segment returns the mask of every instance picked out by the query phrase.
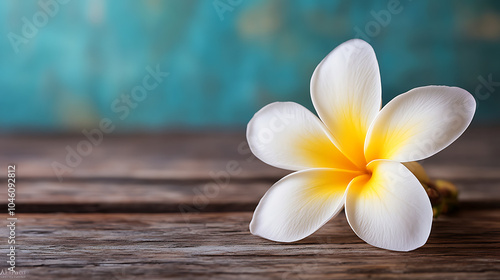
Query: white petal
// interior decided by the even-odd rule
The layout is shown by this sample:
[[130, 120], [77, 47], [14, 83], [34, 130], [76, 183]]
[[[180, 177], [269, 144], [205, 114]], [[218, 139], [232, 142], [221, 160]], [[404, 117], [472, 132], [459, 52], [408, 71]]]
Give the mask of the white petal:
[[387, 104], [380, 112], [368, 132], [365, 148], [365, 156], [368, 162], [377, 159], [388, 159], [402, 162], [413, 161], [424, 159], [442, 150], [456, 140], [465, 130], [472, 120], [475, 110], [475, 101], [473, 96], [462, 88], [441, 86], [428, 86], [413, 89], [406, 93], [399, 95]]
[[250, 148], [256, 157], [269, 164], [277, 167], [292, 170], [299, 170], [313, 168], [333, 168], [354, 170], [355, 167], [335, 146], [330, 139], [326, 128], [322, 122], [317, 117], [304, 107], [296, 103], [290, 102], [277, 102], [268, 105], [258, 111], [249, 123], [247, 127], [247, 138]]
[[422, 246], [426, 243], [430, 233], [433, 216], [432, 206], [424, 189], [415, 176], [401, 163], [390, 161], [373, 161], [367, 167], [374, 173], [357, 177], [350, 183], [347, 192], [345, 207], [347, 219], [351, 227], [360, 238], [371, 245], [386, 249], [398, 251], [410, 251]]
[[367, 43], [357, 38], [346, 42], [334, 49], [317, 67], [313, 74], [311, 81], [311, 95], [314, 106], [320, 117], [332, 133], [336, 146], [352, 161], [362, 168], [366, 165], [363, 152], [364, 144], [367, 130], [381, 108], [381, 84], [378, 64], [373, 48]]
[[293, 173], [285, 177], [272, 186], [260, 201], [254, 213], [250, 226], [251, 233], [273, 241], [290, 242], [302, 239], [312, 234], [339, 212], [343, 207], [345, 191], [350, 181], [359, 173], [339, 171], [332, 169], [311, 169]]

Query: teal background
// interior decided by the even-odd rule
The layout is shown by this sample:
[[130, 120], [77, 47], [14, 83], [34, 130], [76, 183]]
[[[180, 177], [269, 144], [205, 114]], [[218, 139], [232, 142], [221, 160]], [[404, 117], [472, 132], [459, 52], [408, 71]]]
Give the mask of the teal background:
[[[36, 33], [34, 37], [19, 45], [16, 51], [9, 37], [12, 33], [22, 36], [23, 17], [32, 22], [35, 14], [43, 10], [38, 1], [0, 1], [0, 101], [0, 131], [55, 132], [76, 131], [97, 126], [101, 118], [110, 118], [120, 131], [236, 129], [244, 127], [254, 113], [266, 104], [276, 101], [295, 101], [312, 109], [309, 93], [309, 80], [316, 65], [337, 45], [351, 38], [360, 37], [356, 30], [363, 30], [377, 54], [381, 70], [384, 104], [397, 95], [417, 86], [432, 85], [452, 85], [464, 88], [475, 95], [478, 106], [474, 124], [500, 123], [500, 1], [399, 1], [399, 13], [380, 19], [380, 15], [387, 14], [390, 1], [287, 1], [283, 0], [257, 1], [244, 0], [174, 1], [149, 0], [70, 1], [57, 5], [58, 9]], [[122, 120], [111, 108], [113, 101], [142, 83], [147, 67], [157, 67], [170, 75]], [[488, 78], [494, 82], [484, 85]], [[56, 0], [40, 0], [47, 3]]]

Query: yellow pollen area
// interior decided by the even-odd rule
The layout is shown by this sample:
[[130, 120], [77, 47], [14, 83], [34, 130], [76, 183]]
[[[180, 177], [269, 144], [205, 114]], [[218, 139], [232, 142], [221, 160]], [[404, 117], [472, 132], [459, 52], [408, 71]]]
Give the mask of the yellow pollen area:
[[[294, 139], [295, 145], [303, 158], [307, 160], [311, 165], [317, 168], [332, 168], [336, 170], [323, 171], [315, 173], [312, 177], [308, 179], [307, 199], [313, 201], [318, 201], [323, 200], [332, 195], [342, 195], [351, 181], [355, 183], [354, 189], [361, 194], [363, 187], [372, 177], [373, 170], [370, 165], [366, 165], [363, 155], [361, 166], [357, 166], [350, 160], [333, 144], [331, 140], [326, 137], [316, 137], [312, 136], [298, 138]], [[372, 190], [371, 195], [375, 195]], [[370, 195], [370, 193], [365, 194]]]
[[352, 163], [356, 165], [358, 169], [364, 170], [367, 163], [364, 153], [364, 149], [365, 139], [368, 128], [363, 120], [358, 113], [347, 108], [342, 114], [340, 114], [337, 120], [333, 125], [332, 130], [335, 131], [335, 139], [339, 148], [343, 153]]
[[375, 199], [384, 199], [381, 197], [385, 195], [384, 186], [387, 182], [386, 174], [382, 171], [377, 171], [382, 161], [374, 161], [369, 163], [366, 167], [366, 171], [361, 175], [354, 178], [350, 183], [349, 188], [349, 192], [354, 195], [358, 197], [366, 200]]
[[359, 175], [359, 173], [350, 171], [342, 172], [344, 171], [326, 170], [322, 170], [315, 173], [316, 174], [311, 174], [311, 178], [308, 179], [307, 194], [305, 197], [316, 201], [323, 200], [329, 196], [334, 195], [342, 197], [348, 185], [352, 179]]
[[379, 198], [380, 196], [378, 191], [380, 188], [376, 187], [378, 183], [377, 176], [370, 173], [366, 173], [368, 174], [361, 175], [357, 177], [352, 180], [349, 186], [349, 192], [356, 195], [357, 197], [365, 199]]
[[358, 195], [362, 193], [364, 187], [370, 180], [372, 176], [371, 174], [364, 174], [359, 176], [358, 176], [351, 181], [350, 184], [350, 190], [351, 192], [355, 192]]
[[294, 138], [296, 150], [305, 161], [316, 168], [333, 168], [353, 171], [357, 171], [360, 169], [354, 164], [340, 151], [337, 148], [328, 137], [320, 137], [317, 135], [308, 135], [309, 136], [295, 139]]
[[335, 136], [338, 137], [332, 140], [324, 135], [318, 135], [318, 132], [311, 132], [303, 135], [292, 140], [296, 148], [296, 152], [311, 166], [315, 168], [333, 168], [352, 171], [364, 174], [372, 174], [367, 167], [367, 162], [364, 155], [364, 145], [366, 133], [366, 129], [360, 117], [350, 118], [349, 116], [353, 114], [346, 113], [343, 117], [342, 124], [336, 131]]
[[424, 130], [414, 124], [410, 125], [406, 125], [403, 127], [396, 127], [389, 129], [375, 129], [373, 134], [371, 136], [369, 146], [367, 147], [366, 156], [368, 161], [379, 159], [392, 159], [401, 149], [408, 141], [408, 139], [412, 139], [412, 138], [416, 132]]
[[[291, 140], [294, 141], [294, 145], [300, 155], [311, 167], [318, 168], [332, 168], [337, 170], [331, 172], [315, 173], [316, 178], [311, 178], [307, 185], [315, 187], [309, 188], [307, 197], [312, 200], [339, 193], [343, 194], [349, 185], [351, 189], [356, 195], [368, 198], [374, 198], [381, 195], [379, 186], [382, 179], [374, 171], [379, 164], [365, 158], [364, 147], [367, 128], [360, 116], [346, 110], [338, 120], [337, 126], [332, 127], [335, 139], [331, 140], [326, 136], [313, 131]], [[389, 142], [392, 144], [396, 144], [400, 137], [404, 138], [408, 132], [403, 132], [401, 135], [395, 135], [397, 139]], [[384, 145], [383, 141], [384, 135], [379, 135], [377, 145]], [[384, 147], [380, 146], [378, 147], [384, 150]]]

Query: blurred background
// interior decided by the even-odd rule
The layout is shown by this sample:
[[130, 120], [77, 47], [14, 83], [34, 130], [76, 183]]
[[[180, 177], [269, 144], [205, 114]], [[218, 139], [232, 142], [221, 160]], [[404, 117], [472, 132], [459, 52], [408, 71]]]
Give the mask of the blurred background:
[[10, 0], [0, 2], [0, 29], [4, 37], [0, 42], [0, 132], [76, 132], [98, 126], [100, 119], [109, 118], [120, 132], [143, 132], [173, 130], [243, 129], [254, 113], [266, 104], [276, 101], [294, 101], [313, 109], [309, 93], [309, 80], [316, 65], [337, 45], [351, 38], [363, 38], [374, 47], [380, 64], [384, 104], [397, 95], [415, 87], [427, 85], [450, 85], [462, 87], [475, 95], [478, 106], [474, 125], [500, 123], [500, 1], [438, 1], [382, 0], [378, 1], [242, 0], [172, 1], [150, 0], [86, 0]]

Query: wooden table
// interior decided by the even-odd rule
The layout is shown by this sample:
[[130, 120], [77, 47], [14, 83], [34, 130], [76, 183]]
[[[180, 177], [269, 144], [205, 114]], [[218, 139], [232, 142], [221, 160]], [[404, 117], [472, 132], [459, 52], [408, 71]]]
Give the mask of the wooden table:
[[[409, 253], [392, 252], [367, 245], [352, 232], [343, 213], [310, 237], [292, 244], [276, 243], [250, 235], [248, 228], [253, 210], [261, 197], [272, 184], [288, 172], [267, 166], [252, 156], [245, 143], [244, 132], [230, 133], [175, 133], [156, 135], [105, 135], [103, 141], [59, 182], [50, 166], [55, 161], [65, 164], [66, 146], [74, 149], [79, 142], [86, 139], [83, 135], [61, 136], [26, 135], [0, 137], [0, 163], [4, 185], [0, 194], [4, 214], [7, 210], [7, 164], [12, 163], [17, 165], [16, 235], [17, 245], [16, 269], [26, 273], [26, 279], [160, 279], [165, 278], [264, 279], [268, 278], [289, 279], [339, 278], [344, 279], [375, 278], [404, 279], [500, 279], [500, 129], [495, 127], [472, 127], [454, 145], [423, 163], [431, 177], [452, 180], [461, 191], [460, 211], [452, 215], [440, 217], [434, 221], [431, 236], [425, 246]], [[7, 228], [3, 225], [0, 230], [2, 263], [1, 267], [6, 269]]]

